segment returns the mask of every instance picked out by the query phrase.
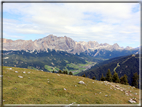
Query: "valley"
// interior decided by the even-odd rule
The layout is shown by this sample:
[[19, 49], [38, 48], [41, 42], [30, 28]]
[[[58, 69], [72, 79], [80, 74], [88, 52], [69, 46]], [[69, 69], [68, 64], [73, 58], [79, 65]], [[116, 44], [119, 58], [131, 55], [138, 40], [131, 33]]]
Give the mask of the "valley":
[[97, 59], [96, 60], [96, 62], [91, 62], [94, 61], [95, 61], [95, 58], [91, 57], [91, 60], [89, 59], [90, 57], [88, 56], [87, 56], [83, 58], [66, 52], [61, 51], [57, 51], [57, 52], [54, 50], [48, 50], [48, 52], [44, 51], [38, 52], [34, 51], [33, 53], [27, 52], [23, 50], [21, 51], [4, 51], [3, 57], [4, 55], [3, 61], [3, 65], [5, 66], [18, 67], [31, 69], [47, 71], [48, 72], [53, 72], [53, 69], [56, 73], [57, 72], [60, 70], [65, 70], [69, 72], [67, 73], [72, 72], [74, 75], [80, 72], [84, 71], [90, 68], [95, 65], [98, 61], [102, 61]]

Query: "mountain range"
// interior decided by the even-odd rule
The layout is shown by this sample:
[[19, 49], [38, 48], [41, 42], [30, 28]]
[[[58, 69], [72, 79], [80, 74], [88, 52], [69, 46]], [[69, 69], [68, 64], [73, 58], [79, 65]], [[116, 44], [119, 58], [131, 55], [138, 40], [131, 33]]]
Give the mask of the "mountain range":
[[[96, 50], [100, 50], [104, 49], [109, 51], [118, 50], [120, 51], [125, 50], [133, 50], [135, 49], [128, 46], [126, 48], [120, 47], [116, 42], [114, 45], [110, 45], [106, 43], [102, 44], [97, 43], [99, 42], [94, 41], [84, 42], [85, 41], [77, 42], [70, 38], [65, 36], [63, 37], [58, 37], [53, 35], [49, 35], [45, 37], [37, 40], [31, 41], [33, 40], [15, 40], [7, 39], [3, 38], [3, 50], [30, 50], [31, 52], [35, 50], [39, 51], [42, 50], [48, 51], [48, 49], [53, 49], [57, 51], [58, 50], [63, 51], [67, 51], [65, 52], [76, 54], [76, 53], [80, 54], [82, 52], [91, 52]], [[98, 51], [93, 55], [95, 56], [100, 52]]]

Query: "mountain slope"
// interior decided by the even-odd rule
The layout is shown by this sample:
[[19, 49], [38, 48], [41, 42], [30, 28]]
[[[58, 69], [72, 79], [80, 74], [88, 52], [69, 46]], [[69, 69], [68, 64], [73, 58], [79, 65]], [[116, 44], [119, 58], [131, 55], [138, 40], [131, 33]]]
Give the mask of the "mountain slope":
[[106, 49], [98, 49], [93, 51], [91, 50], [85, 51], [86, 54], [92, 56], [96, 58], [109, 59], [121, 56], [125, 56], [137, 53], [138, 55], [139, 50], [137, 49], [127, 50], [123, 49], [125, 50], [115, 50], [111, 51]]
[[[137, 102], [138, 105], [139, 102], [139, 89], [137, 89], [128, 85], [116, 84], [115, 83], [103, 82], [81, 77], [69, 75], [52, 73], [45, 72], [34, 70], [21, 68], [11, 67], [3, 67], [3, 103], [6, 104], [62, 104], [63, 107], [64, 103], [66, 105], [68, 104], [77, 106], [79, 104], [131, 104], [127, 101], [134, 97]], [[86, 85], [82, 84], [78, 84], [79, 80], [80, 82], [81, 80], [85, 82]], [[23, 78], [19, 77], [22, 76]], [[120, 89], [117, 88], [119, 87]]]
[[[72, 71], [78, 71], [86, 70], [87, 66], [89, 67], [94, 65], [95, 64], [94, 62], [90, 62], [89, 57], [85, 56], [87, 57], [84, 59], [80, 57], [73, 54], [68, 53], [63, 51], [58, 51], [52, 50], [52, 51], [48, 49], [48, 53], [47, 51], [43, 51], [37, 52], [38, 51], [31, 52], [22, 50], [20, 51], [3, 51], [3, 64], [4, 66], [8, 66], [15, 67], [13, 66], [24, 68], [28, 68], [41, 70], [48, 71], [59, 71], [59, 69], [63, 70]], [[91, 59], [94, 59], [93, 61], [95, 61], [95, 59], [96, 58], [91, 57]]]
[[87, 77], [88, 75], [91, 79], [94, 75], [95, 76], [97, 80], [101, 80], [100, 79], [102, 75], [102, 73], [105, 77], [108, 70], [109, 68], [112, 74], [113, 74], [115, 70], [117, 72], [119, 77], [123, 76], [125, 73], [128, 77], [129, 84], [131, 84], [132, 80], [133, 73], [137, 72], [139, 75], [139, 54], [133, 55], [135, 54], [127, 56], [126, 56], [114, 58], [103, 62], [99, 64], [94, 66], [90, 69], [86, 71], [82, 72], [81, 72], [78, 74], [76, 74], [82, 76], [84, 73]]

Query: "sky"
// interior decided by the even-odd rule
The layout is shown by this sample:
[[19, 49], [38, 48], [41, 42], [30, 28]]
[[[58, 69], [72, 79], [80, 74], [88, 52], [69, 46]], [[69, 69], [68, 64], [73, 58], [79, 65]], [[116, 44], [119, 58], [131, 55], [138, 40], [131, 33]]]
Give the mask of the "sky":
[[140, 12], [141, 8], [139, 3], [3, 3], [3, 38], [15, 40], [19, 39], [28, 40], [34, 40], [42, 38], [52, 34], [58, 37], [62, 37], [66, 36], [69, 37], [78, 42], [81, 41], [96, 41], [99, 43], [107, 43], [111, 45], [115, 43], [117, 43], [120, 47], [124, 47], [129, 46], [135, 48], [139, 46], [140, 44]]

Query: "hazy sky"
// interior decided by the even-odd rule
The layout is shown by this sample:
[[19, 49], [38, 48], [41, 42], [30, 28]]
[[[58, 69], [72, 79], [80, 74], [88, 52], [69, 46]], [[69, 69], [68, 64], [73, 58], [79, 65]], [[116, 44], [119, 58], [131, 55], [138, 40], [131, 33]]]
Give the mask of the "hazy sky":
[[125, 47], [127, 46], [134, 47], [138, 47], [140, 43], [140, 4], [138, 3], [4, 3], [3, 6], [3, 38], [15, 40], [19, 39], [28, 40], [33, 40], [37, 39], [42, 38], [50, 34], [52, 34], [58, 37], [61, 37], [66, 36], [71, 38], [76, 41], [96, 41], [100, 43], [107, 43], [113, 45], [111, 44], [118, 43], [120, 47], [121, 46]]

